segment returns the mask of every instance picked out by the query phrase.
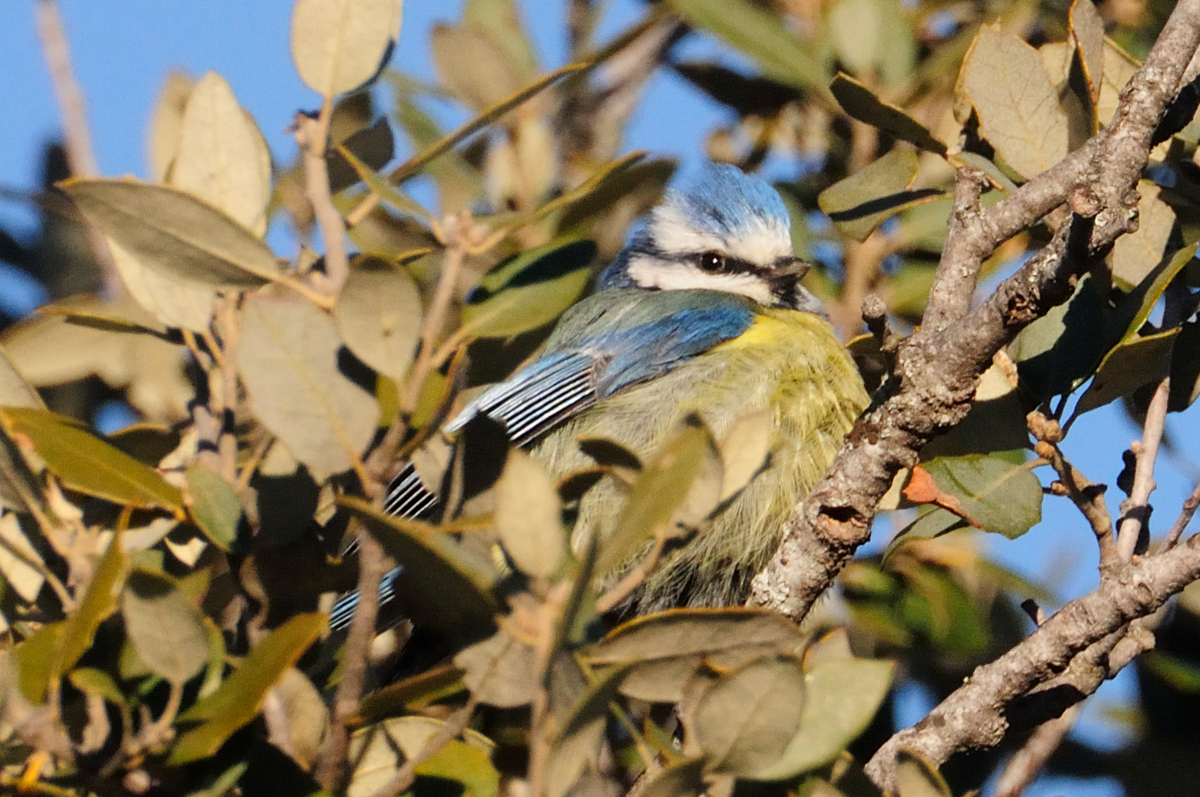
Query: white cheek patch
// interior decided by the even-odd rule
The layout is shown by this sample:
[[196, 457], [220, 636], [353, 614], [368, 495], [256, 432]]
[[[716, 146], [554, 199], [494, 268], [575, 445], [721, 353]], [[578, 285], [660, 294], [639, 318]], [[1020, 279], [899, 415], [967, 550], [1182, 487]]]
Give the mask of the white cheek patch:
[[636, 284], [646, 289], [675, 290], [704, 289], [742, 295], [762, 305], [772, 305], [775, 299], [770, 288], [762, 279], [750, 274], [711, 274], [687, 265], [665, 263], [644, 255], [637, 255], [631, 259], [628, 265], [628, 273]]

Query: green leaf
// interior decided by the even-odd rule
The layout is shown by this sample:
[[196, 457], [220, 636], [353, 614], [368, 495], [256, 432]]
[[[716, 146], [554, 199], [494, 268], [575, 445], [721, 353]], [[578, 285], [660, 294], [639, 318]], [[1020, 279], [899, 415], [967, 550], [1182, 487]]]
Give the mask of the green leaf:
[[331, 193], [338, 193], [357, 184], [363, 177], [364, 171], [377, 180], [382, 181], [375, 173], [390, 162], [395, 154], [395, 142], [392, 129], [387, 118], [379, 117], [372, 125], [359, 129], [342, 140], [325, 154]]
[[619, 665], [608, 670], [586, 688], [583, 694], [564, 714], [561, 725], [562, 730], [552, 744], [546, 775], [546, 788], [548, 797], [563, 797], [568, 794], [589, 762], [594, 761], [603, 738], [610, 705], [616, 698], [619, 686], [627, 668]]
[[942, 197], [944, 192], [934, 189], [909, 191], [917, 175], [918, 155], [910, 150], [894, 150], [858, 172], [838, 182], [821, 192], [818, 198], [819, 208], [828, 215], [840, 232], [857, 241], [864, 241], [884, 219], [908, 207]]
[[728, 427], [719, 444], [721, 460], [723, 464], [723, 478], [721, 483], [720, 500], [724, 502], [736, 495], [759, 473], [767, 462], [770, 451], [772, 433], [774, 428], [774, 410], [767, 407], [760, 410], [739, 416]]
[[706, 760], [702, 757], [684, 759], [670, 764], [659, 770], [640, 792], [640, 797], [696, 797], [706, 793], [707, 789], [703, 777]]
[[154, 470], [87, 432], [80, 422], [40, 409], [7, 407], [0, 409], [0, 421], [10, 439], [27, 441], [49, 469], [58, 476], [66, 487], [120, 504], [140, 508], [164, 508], [181, 515], [183, 510], [182, 497], [178, 489], [169, 484]]
[[1043, 495], [1040, 482], [1024, 462], [1024, 451], [937, 458], [922, 465], [932, 477], [938, 488], [958, 499], [963, 517], [981, 529], [1013, 538], [1021, 536], [1040, 520]]
[[805, 674], [799, 660], [792, 657], [769, 657], [754, 661], [720, 677], [704, 691], [684, 718], [689, 740], [696, 743], [708, 759], [706, 768], [740, 777], [752, 777], [777, 763], [799, 728], [806, 697]]
[[1096, 333], [1111, 326], [1109, 306], [1089, 274], [1085, 276], [1079, 282], [1072, 297], [1062, 304], [1055, 307], [1021, 331], [1009, 348], [1010, 355], [1020, 366], [1020, 382], [1023, 393], [1038, 402], [1070, 391], [1090, 375], [1109, 346], [1105, 335]]
[[333, 319], [309, 302], [292, 296], [257, 295], [247, 298], [243, 310], [243, 327], [236, 356], [253, 411], [266, 427], [286, 444], [290, 452], [309, 469], [319, 483], [331, 474], [349, 470], [373, 437], [380, 412], [374, 397], [340, 371], [338, 353], [341, 343]]
[[314, 613], [294, 616], [255, 645], [235, 672], [212, 694], [198, 701], [178, 718], [177, 724], [200, 722], [200, 726], [181, 732], [168, 757], [168, 762], [174, 766], [212, 756], [231, 734], [252, 720], [257, 716], [267, 693], [288, 668], [292, 667], [326, 627], [326, 615]]
[[1071, 38], [1078, 53], [1083, 71], [1091, 96], [1091, 103], [1094, 107], [1099, 99], [1100, 89], [1102, 81], [1105, 50], [1104, 38], [1105, 24], [1091, 0], [1073, 0], [1069, 12], [1069, 27]]
[[1087, 389], [1080, 398], [1073, 412], [1073, 416], [1081, 415], [1132, 393], [1142, 386], [1163, 378], [1166, 374], [1180, 328], [1173, 328], [1155, 334], [1129, 339], [1118, 344], [1106, 354]]
[[1108, 323], [1108, 346], [1127, 339], [1140, 330], [1169, 284], [1195, 256], [1197, 244], [1193, 243], [1177, 252], [1168, 260], [1159, 264], [1140, 282], [1136, 288], [1120, 300]]
[[[580, 297], [591, 276], [588, 266], [595, 256], [596, 248], [592, 241], [574, 241], [564, 244], [553, 243], [524, 252], [485, 276], [469, 297], [463, 311], [463, 334], [473, 338], [506, 338], [550, 324]], [[544, 273], [554, 276], [537, 281]]]
[[994, 162], [976, 153], [968, 152], [959, 152], [950, 157], [951, 163], [955, 164], [960, 163], [977, 169], [983, 173], [994, 187], [1010, 195], [1017, 191], [1017, 186]]
[[1068, 153], [1068, 120], [1058, 101], [1057, 91], [1047, 75], [1038, 52], [1018, 37], [1002, 30], [998, 24], [982, 28], [963, 67], [962, 85], [979, 118], [981, 132], [1011, 168], [1028, 179], [1054, 165]]
[[194, 81], [189, 75], [177, 69], [172, 69], [162, 83], [152, 111], [147, 140], [147, 166], [150, 177], [157, 182], [165, 182], [178, 146], [183, 115]]
[[935, 767], [918, 755], [902, 750], [898, 755], [896, 769], [896, 787], [898, 797], [952, 797], [952, 792]]
[[983, 454], [1029, 447], [1029, 437], [1026, 427], [1026, 410], [1021, 401], [1018, 391], [1009, 383], [1009, 379], [999, 367], [992, 365], [982, 375], [967, 416], [946, 434], [935, 438], [921, 450], [920, 461], [927, 462], [935, 458], [968, 454]]
[[1139, 194], [1138, 211], [1139, 219], [1137, 231], [1118, 237], [1112, 249], [1112, 270], [1114, 279], [1124, 290], [1137, 285], [1162, 261], [1175, 224], [1176, 215], [1169, 205], [1161, 200], [1159, 187], [1147, 181], [1141, 181], [1138, 187]]
[[208, 632], [205, 626], [203, 613], [182, 593], [173, 579], [162, 573], [136, 568], [129, 575], [121, 606], [127, 635], [142, 662], [158, 675], [170, 683], [181, 685], [199, 673], [208, 661]]
[[1170, 370], [1170, 396], [1168, 405], [1169, 411], [1180, 412], [1192, 405], [1200, 395], [1200, 319], [1183, 325], [1176, 343], [1173, 348]]
[[[444, 723], [431, 717], [407, 716], [387, 720], [356, 731], [351, 740], [349, 760], [355, 764], [347, 793], [348, 797], [368, 797], [377, 793], [393, 776], [404, 761], [417, 757], [434, 736], [442, 731]], [[477, 731], [467, 729], [462, 735], [462, 741], [452, 740], [440, 752], [417, 767], [417, 774], [445, 779], [463, 785], [463, 797], [496, 797], [500, 777], [489, 759], [495, 744]]]
[[19, 687], [23, 696], [33, 704], [41, 704], [45, 699], [48, 685], [54, 671], [59, 643], [65, 625], [65, 621], [44, 624], [32, 634], [16, 645], [13, 651], [14, 662], [17, 670]]
[[45, 405], [37, 391], [28, 382], [13, 363], [4, 349], [0, 346], [0, 406], [44, 409]]
[[118, 705], [126, 705], [126, 698], [111, 675], [101, 670], [82, 666], [71, 671], [68, 677], [72, 684], [78, 689], [86, 694], [99, 696], [108, 701]]
[[436, 23], [431, 30], [430, 49], [441, 84], [454, 96], [478, 112], [487, 108], [519, 90], [522, 84], [522, 76], [518, 75], [506, 54], [485, 30]]
[[209, 72], [195, 84], [188, 97], [182, 120], [177, 148], [170, 174], [170, 185], [191, 193], [227, 214], [247, 229], [260, 236], [265, 233], [267, 222], [267, 205], [271, 195], [271, 168], [269, 152], [254, 121], [239, 104], [229, 84], [216, 72]]
[[467, 27], [487, 32], [503, 51], [511, 66], [523, 80], [531, 80], [538, 71], [537, 59], [527, 34], [520, 22], [516, 0], [467, 0], [462, 11], [462, 23]]
[[627, 622], [612, 631], [602, 640], [585, 651], [586, 659], [594, 665], [661, 660], [689, 655], [710, 656], [749, 647], [767, 647], [784, 654], [797, 653], [806, 639], [791, 621], [776, 613], [752, 609], [729, 608], [720, 611], [702, 610], [675, 610], [658, 613]]
[[567, 556], [566, 535], [561, 524], [561, 504], [555, 484], [542, 466], [521, 450], [515, 448], [510, 450], [504, 470], [496, 486], [495, 524], [501, 543], [519, 571], [534, 578], [549, 578], [557, 572]]
[[810, 55], [813, 50], [811, 44], [788, 30], [776, 16], [744, 0], [671, 0], [670, 5], [688, 22], [694, 26], [707, 29], [756, 61], [765, 75], [786, 84], [810, 91], [826, 101], [829, 97], [827, 86], [828, 72], [825, 65]]
[[487, 639], [465, 648], [454, 657], [454, 665], [463, 671], [463, 681], [477, 700], [501, 708], [514, 708], [529, 704], [537, 693], [537, 653], [532, 647], [502, 629]]
[[228, 551], [236, 538], [237, 530], [242, 513], [240, 501], [230, 485], [216, 472], [204, 465], [196, 464], [186, 467], [186, 476], [188, 495], [190, 499], [190, 513], [194, 521], [208, 539], [223, 550]]
[[301, 79], [312, 89], [328, 98], [358, 88], [373, 78], [379, 72], [400, 34], [402, 0], [298, 0], [294, 5], [291, 26], [291, 48], [293, 60]]
[[419, 340], [423, 311], [417, 285], [406, 269], [393, 265], [378, 257], [361, 255], [354, 258], [349, 276], [338, 297], [334, 310], [334, 316], [341, 338], [352, 352], [375, 371], [395, 381], [400, 381], [411, 363]]
[[263, 242], [234, 219], [203, 201], [179, 189], [127, 180], [93, 179], [71, 179], [60, 184], [88, 221], [144, 266], [169, 279], [229, 290], [243, 290], [281, 279], [283, 275], [272, 252]]
[[895, 667], [891, 661], [848, 659], [828, 662], [813, 667], [805, 676], [805, 703], [798, 731], [776, 763], [756, 774], [755, 778], [761, 780], [786, 780], [828, 764], [868, 727], [888, 693]]
[[415, 218], [424, 219], [429, 218], [429, 212], [418, 203], [382, 177], [372, 168], [357, 157], [345, 145], [337, 145], [335, 151], [344, 159], [372, 193], [385, 203]]
[[106, 551], [96, 568], [83, 596], [64, 622], [57, 643], [55, 655], [50, 671], [52, 679], [56, 680], [73, 668], [85, 652], [91, 647], [95, 634], [101, 623], [118, 609], [118, 599], [129, 563], [129, 558], [122, 548], [121, 533], [113, 534]]
[[946, 155], [947, 146], [935, 137], [926, 127], [899, 108], [883, 101], [864, 85], [848, 75], [838, 72], [830, 86], [830, 90], [841, 107], [852, 117], [875, 127], [897, 138], [913, 144], [919, 148], [941, 155]]
[[343, 497], [336, 502], [365, 525], [368, 530], [404, 569], [398, 588], [397, 601], [412, 620], [457, 639], [475, 639], [493, 627], [493, 617], [499, 610], [491, 593], [495, 575], [489, 563], [475, 559], [449, 535], [418, 522], [391, 516], [358, 499]]

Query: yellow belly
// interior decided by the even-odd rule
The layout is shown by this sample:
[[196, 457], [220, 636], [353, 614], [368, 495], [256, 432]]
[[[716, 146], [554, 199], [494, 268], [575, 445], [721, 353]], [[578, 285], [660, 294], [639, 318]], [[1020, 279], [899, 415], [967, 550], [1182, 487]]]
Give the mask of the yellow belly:
[[[744, 600], [751, 578], [766, 563], [779, 541], [783, 521], [823, 474], [847, 431], [868, 400], [855, 366], [827, 323], [811, 314], [787, 310], [764, 310], [746, 333], [691, 360], [663, 376], [613, 395], [560, 427], [533, 451], [557, 478], [594, 464], [578, 450], [577, 439], [596, 436], [620, 443], [645, 459], [661, 446], [672, 429], [687, 413], [698, 412], [718, 438], [738, 416], [769, 406], [775, 410], [770, 466], [703, 532], [658, 567], [635, 596], [631, 607], [642, 613], [679, 605], [702, 606], [734, 605]], [[577, 546], [591, 534], [611, 535], [624, 500], [623, 489], [606, 479], [584, 496], [573, 538]], [[610, 581], [619, 573], [605, 574]]]

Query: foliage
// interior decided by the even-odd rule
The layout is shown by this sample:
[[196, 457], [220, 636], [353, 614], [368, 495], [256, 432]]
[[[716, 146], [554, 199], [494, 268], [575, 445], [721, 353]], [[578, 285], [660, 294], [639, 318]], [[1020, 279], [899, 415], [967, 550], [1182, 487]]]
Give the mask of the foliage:
[[[749, 482], [766, 457], [760, 419], [749, 415], [719, 442], [699, 423], [682, 427], [662, 455], [648, 461], [588, 440], [597, 467], [555, 485], [530, 457], [512, 450], [487, 491], [435, 526], [381, 512], [380, 491], [396, 460], [439, 456], [427, 445], [466, 385], [500, 378], [529, 353], [620, 245], [630, 222], [659, 199], [675, 164], [616, 147], [629, 113], [592, 73], [619, 53], [677, 73], [733, 112], [729, 125], [710, 134], [708, 155], [754, 169], [769, 159], [792, 170], [779, 187], [792, 211], [797, 251], [817, 261], [807, 280], [847, 339], [858, 333], [866, 292], [882, 296], [898, 329], [919, 322], [946, 229], [956, 167], [974, 168], [986, 179], [985, 206], [1058, 162], [1108, 122], [1135, 66], [1151, 26], [1077, 0], [1067, 15], [1021, 0], [996, 6], [856, 0], [794, 6], [791, 20], [745, 0], [670, 0], [610, 43], [589, 40], [597, 12], [584, 2], [569, 67], [543, 72], [511, 0], [468, 0], [461, 21], [429, 32], [440, 84], [428, 87], [384, 67], [401, 26], [401, 0], [296, 0], [291, 34], [294, 64], [321, 109], [297, 116], [297, 161], [283, 165], [220, 75], [168, 80], [151, 128], [153, 181], [70, 178], [60, 187], [106, 243], [125, 298], [64, 297], [4, 333], [0, 364], [0, 551], [6, 643], [0, 664], [6, 783], [76, 794], [155, 788], [163, 793], [432, 793], [444, 788], [490, 797], [526, 778], [534, 795], [625, 791], [637, 778], [656, 797], [763, 788], [827, 795], [872, 793], [854, 762], [886, 728], [895, 661], [940, 694], [1022, 632], [1006, 587], [1027, 598], [1034, 588], [982, 559], [971, 536], [936, 537], [967, 526], [1016, 538], [1040, 521], [1043, 495], [1025, 417], [1037, 408], [1069, 430], [1074, 417], [1120, 399], [1144, 413], [1147, 389], [1171, 374], [1170, 409], [1185, 410], [1200, 392], [1196, 305], [1195, 126], [1170, 132], [1139, 189], [1141, 224], [1079, 283], [1070, 301], [1026, 329], [983, 379], [968, 419], [928, 448], [889, 504], [901, 529], [884, 556], [856, 561], [841, 574], [839, 592], [802, 630], [782, 617], [746, 609], [673, 611], [618, 623], [603, 614], [620, 603], [622, 585], [595, 583], [593, 573], [649, 547], [649, 569], [681, 519], [695, 529]], [[365, 691], [345, 710], [334, 697], [365, 651], [325, 626], [330, 597], [353, 586], [354, 536], [370, 534], [403, 568], [396, 602], [405, 620], [373, 646]], [[601, 549], [572, 550], [566, 523], [581, 494], [603, 477], [629, 485], [620, 531]], [[138, 411], [145, 422], [106, 436], [50, 408], [87, 418], [95, 402], [79, 386], [95, 376]], [[738, 50], [760, 73], [674, 59], [672, 41], [707, 31]], [[901, 797], [951, 793], [937, 770], [911, 756], [897, 770]], [[1008, 242], [988, 265], [997, 272], [1050, 237], [1054, 216]], [[475, 115], [458, 129], [443, 132], [425, 104], [445, 94]], [[850, 341], [868, 382], [887, 367], [886, 347], [863, 337]], [[269, 225], [290, 225], [303, 245], [289, 260], [263, 241]], [[407, 186], [419, 176], [434, 185], [436, 206], [419, 204]], [[373, 100], [389, 90], [391, 115], [377, 116]], [[341, 726], [354, 730], [346, 750], [332, 742]], [[410, 152], [397, 166], [396, 133]]]

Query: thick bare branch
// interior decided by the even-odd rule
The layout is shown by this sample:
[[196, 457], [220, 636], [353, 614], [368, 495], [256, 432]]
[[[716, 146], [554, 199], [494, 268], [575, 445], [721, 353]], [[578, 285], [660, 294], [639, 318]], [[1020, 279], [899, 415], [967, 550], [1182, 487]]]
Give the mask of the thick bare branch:
[[967, 166], [957, 168], [953, 209], [948, 222], [950, 230], [934, 279], [925, 313], [921, 325], [928, 330], [940, 330], [967, 313], [984, 258], [975, 255], [974, 250], [963, 252], [957, 250], [971, 246], [968, 237], [962, 234], [963, 229], [977, 222], [981, 214], [980, 201], [982, 189], [986, 181], [982, 172]]

